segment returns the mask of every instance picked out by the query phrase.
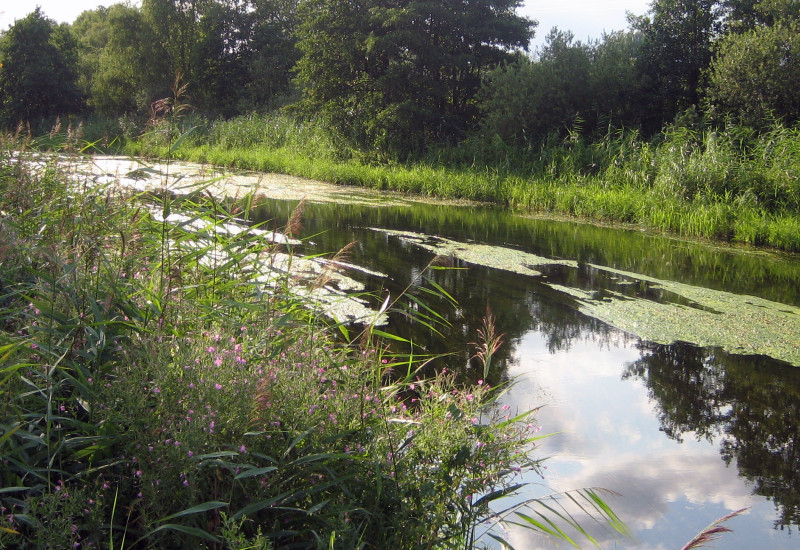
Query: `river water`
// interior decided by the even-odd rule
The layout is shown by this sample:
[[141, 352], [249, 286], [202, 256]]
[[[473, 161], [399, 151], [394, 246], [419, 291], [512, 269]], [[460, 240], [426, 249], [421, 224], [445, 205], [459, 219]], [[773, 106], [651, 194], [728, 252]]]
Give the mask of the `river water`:
[[[450, 323], [441, 336], [429, 328], [397, 316], [390, 319], [389, 331], [414, 341], [418, 353], [454, 352], [431, 368], [449, 367], [476, 381], [484, 376], [470, 356], [488, 304], [505, 339], [487, 383], [515, 382], [504, 401], [518, 411], [542, 406], [536, 418], [545, 432], [556, 434], [544, 440], [536, 452], [548, 458], [543, 478], [533, 479], [525, 498], [582, 487], [603, 487], [619, 493], [606, 499], [633, 532], [633, 539], [616, 540], [601, 530], [594, 533], [603, 548], [679, 548], [712, 521], [737, 509], [750, 508], [725, 524], [734, 530], [717, 543], [718, 548], [800, 548], [800, 349], [800, 257], [689, 242], [630, 229], [609, 228], [575, 222], [528, 218], [483, 205], [433, 204], [389, 194], [329, 186], [294, 178], [252, 174], [222, 178], [218, 192], [238, 194], [257, 186], [264, 198], [254, 217], [283, 225], [302, 197], [306, 197], [302, 253], [333, 253], [353, 241], [347, 262], [366, 268], [351, 275], [375, 293], [376, 307], [387, 293], [394, 297], [406, 292], [429, 305]], [[98, 159], [78, 171], [96, 181], [128, 175], [138, 166], [125, 159]], [[130, 182], [159, 181], [196, 169], [172, 163], [139, 170]], [[553, 543], [512, 527], [507, 538], [517, 548], [549, 548]], [[425, 278], [446, 290], [459, 304], [454, 307], [422, 290], [433, 286]], [[447, 269], [429, 269], [432, 259]]]

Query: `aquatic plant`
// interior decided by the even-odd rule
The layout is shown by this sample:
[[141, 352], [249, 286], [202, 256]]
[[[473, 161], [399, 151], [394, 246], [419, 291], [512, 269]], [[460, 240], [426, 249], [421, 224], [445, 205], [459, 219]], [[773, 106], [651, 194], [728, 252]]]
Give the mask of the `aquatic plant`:
[[[737, 125], [686, 127], [674, 124], [647, 141], [636, 132], [612, 129], [590, 141], [575, 133], [567, 139], [546, 139], [537, 145], [518, 149], [473, 138], [457, 147], [437, 149], [408, 163], [370, 160], [367, 153], [343, 149], [335, 145], [344, 142], [313, 121], [299, 121], [284, 114], [250, 115], [214, 123], [170, 153], [179, 158], [244, 169], [291, 174], [328, 182], [440, 197], [485, 201], [529, 212], [552, 212], [590, 219], [631, 224], [688, 237], [708, 238], [800, 251], [797, 177], [800, 173], [798, 129], [776, 124], [768, 131], [757, 134]], [[164, 156], [169, 148], [131, 140], [127, 146], [130, 153]]]
[[[262, 281], [263, 267], [294, 247], [247, 223], [250, 200], [227, 203], [205, 193], [201, 181], [187, 197], [174, 195], [166, 181], [158, 193], [65, 176], [60, 165], [29, 152], [0, 151], [0, 232], [0, 300], [3, 304], [0, 337], [0, 505], [4, 514], [0, 545], [45, 547], [124, 546], [173, 547], [226, 545], [324, 547], [471, 548], [483, 534], [480, 525], [511, 519], [521, 507], [494, 508], [522, 486], [521, 475], [540, 466], [535, 454], [539, 436], [532, 411], [509, 411], [496, 404], [501, 392], [487, 384], [463, 387], [448, 373], [422, 377], [419, 368], [427, 358], [388, 350], [390, 335], [370, 325], [370, 339], [337, 337], [351, 330], [315, 313], [291, 287], [292, 271], [287, 269], [268, 286]], [[592, 489], [574, 492], [614, 528], [625, 531]], [[571, 522], [568, 515], [548, 514], [548, 498], [526, 503], [556, 521]], [[237, 220], [244, 220], [244, 231], [225, 230]], [[550, 523], [529, 525], [556, 534]]]

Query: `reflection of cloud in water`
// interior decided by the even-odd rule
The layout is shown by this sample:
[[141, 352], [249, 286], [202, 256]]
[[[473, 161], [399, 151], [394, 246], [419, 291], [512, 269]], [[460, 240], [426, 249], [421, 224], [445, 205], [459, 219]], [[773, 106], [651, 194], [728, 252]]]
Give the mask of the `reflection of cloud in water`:
[[[592, 452], [597, 443], [596, 439], [604, 434], [619, 439], [621, 435], [620, 426], [625, 433], [625, 439], [638, 438], [639, 428], [628, 418], [632, 403], [637, 403], [636, 409], [652, 410], [644, 391], [631, 392], [637, 385], [620, 383], [621, 364], [639, 357], [640, 352], [634, 348], [617, 347], [603, 348], [594, 342], [575, 340], [569, 351], [551, 353], [548, 349], [546, 336], [540, 333], [528, 333], [518, 342], [514, 364], [509, 369], [509, 375], [517, 382], [507, 397], [507, 402], [520, 411], [544, 405], [537, 418], [545, 433], [560, 432], [558, 436], [547, 440], [545, 446], [548, 452], [569, 450], [569, 455], [585, 455]], [[608, 407], [609, 402], [616, 402], [619, 407]], [[657, 428], [657, 423], [652, 420], [652, 427]]]
[[[659, 548], [665, 532], [675, 538], [664, 547], [675, 548], [686, 542], [700, 529], [725, 513], [753, 505], [748, 488], [738, 479], [735, 469], [719, 468], [719, 458], [711, 451], [705, 456], [687, 456], [679, 450], [667, 455], [661, 454], [644, 457], [636, 455], [621, 456], [606, 448], [600, 455], [562, 464], [562, 459], [556, 458], [550, 465], [545, 481], [555, 492], [580, 487], [602, 487], [617, 491], [621, 496], [601, 495], [634, 533], [634, 540], [617, 541], [612, 533], [593, 524], [587, 517], [580, 522], [599, 542], [626, 548]], [[511, 526], [509, 540], [515, 548], [550, 548], [553, 542], [524, 529]], [[691, 510], [692, 521], [688, 523], [670, 514], [681, 515], [681, 510]], [[559, 473], [563, 466], [575, 473], [568, 475]], [[673, 503], [678, 507], [678, 511], [672, 510]]]
[[739, 480], [735, 469], [717, 467], [718, 457], [713, 451], [703, 455], [687, 456], [678, 450], [670, 454], [645, 457], [639, 456], [622, 456], [606, 453], [604, 457], [588, 459], [580, 462], [579, 472], [571, 476], [558, 476], [557, 483], [560, 488], [603, 486], [620, 493], [621, 498], [614, 499], [616, 512], [623, 517], [633, 530], [652, 529], [668, 511], [670, 503], [684, 500], [694, 505], [719, 504], [730, 511], [746, 507], [750, 504], [750, 495], [747, 487]]
[[[618, 548], [678, 548], [708, 523], [730, 511], [753, 505], [750, 488], [738, 477], [736, 469], [724, 467], [715, 444], [690, 440], [679, 446], [662, 433], [643, 383], [621, 380], [622, 365], [639, 358], [641, 352], [633, 346], [602, 346], [590, 341], [574, 341], [569, 353], [549, 352], [544, 335], [530, 332], [520, 339], [514, 363], [509, 373], [517, 381], [505, 401], [520, 410], [545, 405], [537, 416], [544, 433], [561, 432], [542, 442], [538, 455], [553, 457], [546, 462], [545, 482], [551, 490], [560, 491], [584, 487], [603, 487], [621, 494], [607, 499], [614, 510], [633, 531], [638, 541], [623, 541]], [[554, 542], [524, 529], [511, 527], [509, 542], [516, 548], [551, 548]], [[614, 548], [614, 537], [599, 526], [592, 534], [597, 540]], [[531, 476], [530, 483], [542, 483], [541, 479]], [[540, 496], [547, 492], [539, 486]]]

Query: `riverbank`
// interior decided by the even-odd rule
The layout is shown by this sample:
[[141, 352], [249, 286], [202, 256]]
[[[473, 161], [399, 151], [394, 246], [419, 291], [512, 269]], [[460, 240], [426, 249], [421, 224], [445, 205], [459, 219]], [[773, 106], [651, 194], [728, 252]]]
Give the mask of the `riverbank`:
[[[0, 259], [0, 461], [0, 503], [4, 515], [0, 546], [69, 547], [144, 545], [155, 548], [224, 546], [268, 548], [291, 544], [307, 547], [352, 547], [364, 539], [384, 548], [473, 547], [489, 521], [500, 520], [489, 504], [519, 488], [524, 471], [538, 472], [536, 420], [527, 413], [511, 414], [495, 403], [500, 393], [484, 384], [465, 385], [446, 372], [423, 378], [417, 373], [425, 357], [389, 353], [379, 337], [392, 337], [367, 323], [363, 329], [324, 320], [293, 287], [296, 277], [288, 270], [265, 281], [262, 266], [282, 264], [300, 236], [302, 208], [291, 215], [283, 232], [233, 229], [257, 203], [245, 200], [232, 205], [198, 192], [187, 199], [174, 196], [166, 180], [160, 189], [132, 190], [114, 181], [70, 174], [70, 164], [19, 151], [0, 150], [0, 228], [4, 236]], [[595, 491], [569, 493], [614, 525]], [[383, 297], [362, 296], [380, 306]]]
[[456, 148], [440, 150], [417, 162], [402, 163], [370, 159], [362, 153], [337, 148], [335, 138], [312, 124], [305, 126], [280, 115], [254, 116], [195, 126], [192, 133], [179, 141], [173, 127], [171, 133], [162, 129], [126, 143], [125, 150], [130, 154], [177, 158], [239, 169], [283, 173], [329, 182], [436, 197], [485, 201], [527, 213], [553, 213], [606, 222], [634, 224], [643, 228], [688, 237], [764, 246], [787, 251], [800, 251], [800, 130], [775, 126], [770, 132], [744, 137], [741, 127], [727, 130], [671, 128], [648, 142], [631, 133], [612, 133], [591, 143], [579, 138], [545, 144], [525, 152], [473, 141]]

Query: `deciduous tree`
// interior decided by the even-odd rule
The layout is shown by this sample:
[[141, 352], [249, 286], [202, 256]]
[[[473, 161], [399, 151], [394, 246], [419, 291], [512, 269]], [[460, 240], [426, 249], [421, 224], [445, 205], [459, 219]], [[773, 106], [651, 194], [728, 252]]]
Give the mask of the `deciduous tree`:
[[474, 122], [477, 111], [475, 99], [483, 72], [509, 58], [511, 49], [526, 48], [536, 23], [515, 14], [519, 0], [401, 0], [397, 1], [377, 0], [309, 0], [302, 5], [302, 21], [298, 33], [303, 56], [298, 63], [298, 75], [303, 88], [305, 109], [324, 116], [355, 144], [399, 156], [422, 151], [430, 142], [459, 139]]
[[77, 82], [75, 43], [65, 28], [60, 28], [38, 8], [25, 18], [17, 21], [0, 39], [0, 98], [3, 122], [11, 126], [20, 121], [29, 121], [80, 111], [82, 104]]
[[709, 94], [711, 101], [727, 112], [733, 113], [742, 121], [750, 125], [759, 126], [778, 118], [790, 123], [800, 120], [800, 34], [800, 22], [789, 21], [770, 26], [760, 26], [743, 33], [727, 35], [719, 44], [717, 55], [711, 67]]
[[712, 44], [719, 31], [719, 3], [715, 0], [653, 0], [648, 15], [628, 18], [631, 26], [642, 35], [642, 54], [639, 58], [639, 71], [643, 79], [644, 97], [649, 99], [646, 108], [651, 114], [650, 120], [642, 121], [649, 131], [659, 131], [664, 122], [671, 120], [675, 114], [699, 103], [701, 96], [701, 79], [712, 58]]

